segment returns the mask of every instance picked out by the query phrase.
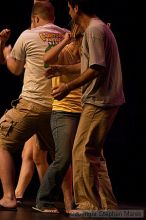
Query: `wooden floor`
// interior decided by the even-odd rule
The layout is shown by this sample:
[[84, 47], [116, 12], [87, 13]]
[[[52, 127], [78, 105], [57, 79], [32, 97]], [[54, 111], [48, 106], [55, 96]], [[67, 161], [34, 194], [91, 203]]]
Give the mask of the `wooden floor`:
[[[90, 217], [74, 217], [68, 216], [61, 214], [53, 214], [43, 213], [37, 212], [32, 209], [32, 206], [34, 206], [34, 202], [32, 201], [27, 201], [24, 203], [24, 207], [19, 207], [18, 206], [17, 211], [0, 211], [0, 220], [62, 220], [75, 219], [84, 220], [82, 219], [88, 220], [92, 218]], [[120, 210], [144, 210], [145, 214], [146, 212], [146, 205], [139, 205], [133, 206], [129, 204], [127, 205], [121, 204], [120, 206]], [[115, 218], [95, 217], [91, 217], [94, 219], [102, 219], [100, 220], [107, 219], [121, 219], [119, 218]], [[136, 219], [146, 219], [146, 216], [142, 218], [131, 217], [129, 218], [125, 217], [123, 218], [122, 216], [122, 219]]]

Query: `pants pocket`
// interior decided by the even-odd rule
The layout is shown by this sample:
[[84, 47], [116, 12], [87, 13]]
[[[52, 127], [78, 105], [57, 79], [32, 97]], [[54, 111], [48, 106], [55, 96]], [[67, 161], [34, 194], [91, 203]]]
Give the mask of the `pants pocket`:
[[8, 136], [8, 135], [12, 128], [13, 122], [13, 120], [8, 120], [5, 116], [5, 114], [0, 120], [0, 131], [2, 135], [7, 136]]

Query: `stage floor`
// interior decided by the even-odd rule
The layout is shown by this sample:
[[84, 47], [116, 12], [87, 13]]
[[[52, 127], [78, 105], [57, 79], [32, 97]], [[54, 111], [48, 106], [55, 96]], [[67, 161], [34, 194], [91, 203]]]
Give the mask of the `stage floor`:
[[[0, 220], [60, 220], [75, 219], [84, 220], [82, 219], [88, 220], [92, 218], [95, 219], [125, 219], [146, 219], [146, 209], [146, 205], [142, 204], [143, 205], [136, 205], [124, 204], [120, 204], [118, 212], [119, 210], [123, 215], [124, 210], [127, 210], [126, 215], [125, 217], [100, 217], [94, 214], [92, 217], [87, 217], [90, 215], [80, 216], [82, 217], [78, 216], [74, 215], [75, 216], [67, 216], [64, 214], [55, 214], [41, 213], [36, 211], [32, 209], [32, 206], [34, 206], [34, 201], [29, 200], [24, 202], [24, 207], [19, 207], [18, 206], [17, 211], [0, 211]], [[137, 213], [141, 213], [143, 212], [145, 213], [144, 215], [145, 217], [138, 217]], [[135, 216], [132, 217], [134, 211], [135, 214], [136, 212]], [[131, 213], [129, 211], [130, 209]]]

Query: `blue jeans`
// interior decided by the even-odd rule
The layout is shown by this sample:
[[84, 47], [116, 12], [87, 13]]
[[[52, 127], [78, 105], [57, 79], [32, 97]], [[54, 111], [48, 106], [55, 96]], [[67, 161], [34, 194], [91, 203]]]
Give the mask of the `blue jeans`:
[[46, 207], [47, 207], [53, 204], [58, 198], [58, 196], [62, 182], [67, 170], [68, 169], [71, 162], [72, 154], [72, 149], [76, 132], [78, 125], [80, 117], [80, 113], [74, 113], [59, 111], [54, 111], [52, 112], [51, 121], [51, 127], [55, 143], [55, 159], [50, 166], [49, 166], [45, 175], [38, 191], [37, 196], [36, 203], [39, 208]]

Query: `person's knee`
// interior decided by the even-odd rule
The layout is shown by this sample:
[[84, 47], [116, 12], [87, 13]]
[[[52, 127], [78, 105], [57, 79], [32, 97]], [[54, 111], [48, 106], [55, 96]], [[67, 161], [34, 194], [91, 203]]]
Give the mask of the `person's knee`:
[[28, 151], [23, 150], [22, 153], [21, 157], [23, 161], [27, 161], [25, 160], [32, 161], [33, 159], [33, 155], [32, 154], [27, 152]]
[[45, 152], [41, 155], [42, 154], [37, 154], [33, 155], [33, 160], [36, 166], [38, 166], [48, 163], [47, 160], [47, 156]]

